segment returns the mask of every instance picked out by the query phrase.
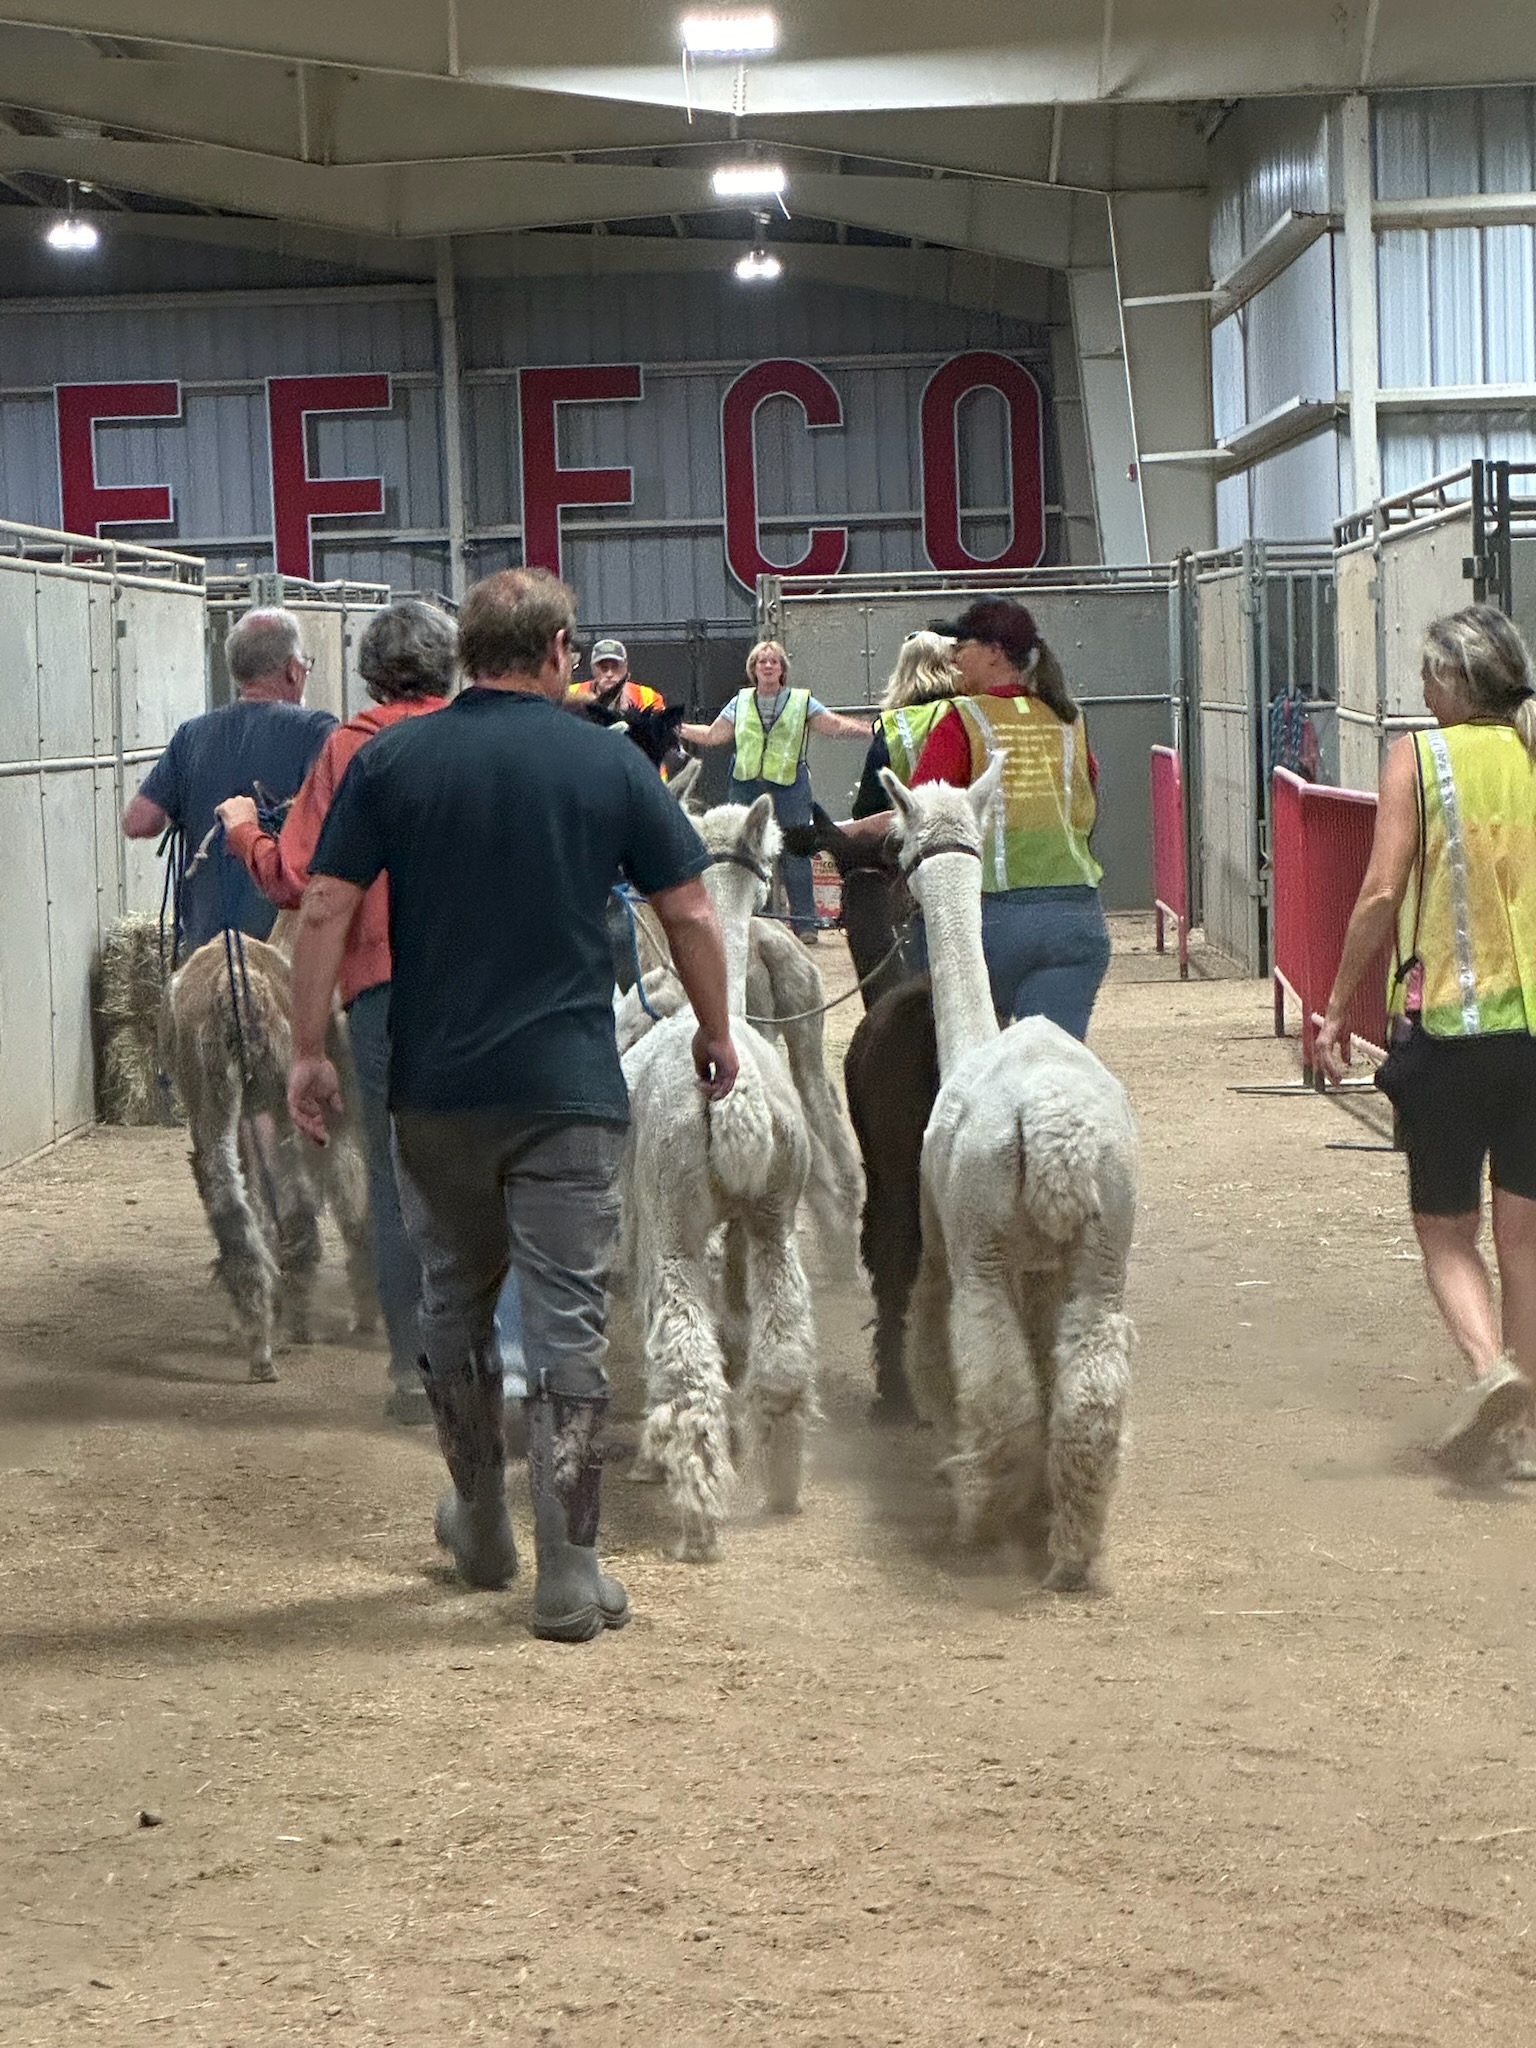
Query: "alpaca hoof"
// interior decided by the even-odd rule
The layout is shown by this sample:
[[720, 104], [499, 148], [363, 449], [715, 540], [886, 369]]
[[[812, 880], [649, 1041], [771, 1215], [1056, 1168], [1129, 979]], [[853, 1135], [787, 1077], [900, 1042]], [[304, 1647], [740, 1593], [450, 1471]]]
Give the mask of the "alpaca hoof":
[[898, 1393], [878, 1392], [868, 1411], [868, 1419], [873, 1425], [885, 1427], [906, 1426], [914, 1424], [920, 1419], [909, 1395], [905, 1391]]
[[1091, 1586], [1090, 1570], [1087, 1564], [1079, 1560], [1058, 1559], [1049, 1569], [1043, 1582], [1045, 1591], [1064, 1593], [1084, 1592]]
[[718, 1562], [721, 1552], [718, 1530], [713, 1525], [684, 1529], [672, 1553], [676, 1561], [691, 1564], [705, 1564]]
[[271, 1356], [254, 1359], [250, 1364], [249, 1378], [250, 1382], [267, 1384], [277, 1382], [278, 1374]]
[[639, 1451], [635, 1456], [625, 1476], [627, 1482], [639, 1485], [658, 1485], [664, 1482], [665, 1474], [658, 1460], [650, 1453]]
[[778, 1516], [788, 1517], [798, 1515], [801, 1511], [798, 1487], [790, 1491], [777, 1492], [770, 1491], [765, 1498], [765, 1508], [768, 1513]]

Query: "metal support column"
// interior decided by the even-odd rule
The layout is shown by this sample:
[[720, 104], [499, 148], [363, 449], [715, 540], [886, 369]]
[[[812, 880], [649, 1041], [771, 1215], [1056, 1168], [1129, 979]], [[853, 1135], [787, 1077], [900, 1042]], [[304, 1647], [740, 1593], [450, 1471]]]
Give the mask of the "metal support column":
[[443, 236], [436, 239], [436, 300], [441, 378], [441, 419], [448, 546], [449, 595], [456, 600], [463, 597], [466, 581], [467, 525], [465, 504], [461, 372], [454, 258], [451, 237]]
[[1376, 241], [1373, 217], [1374, 182], [1370, 100], [1363, 94], [1345, 100], [1342, 112], [1342, 158], [1350, 381], [1349, 415], [1354, 510], [1364, 510], [1381, 498], [1381, 473], [1378, 428], [1378, 403], [1380, 370]]

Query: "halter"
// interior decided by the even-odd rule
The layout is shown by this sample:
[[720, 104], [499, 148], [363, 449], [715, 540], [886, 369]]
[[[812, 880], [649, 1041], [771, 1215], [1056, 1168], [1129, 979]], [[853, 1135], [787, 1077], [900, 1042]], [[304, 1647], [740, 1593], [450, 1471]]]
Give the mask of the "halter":
[[726, 864], [736, 865], [749, 871], [767, 888], [772, 887], [772, 875], [765, 867], [748, 855], [736, 850], [730, 850], [710, 854], [708, 862], [710, 866]]
[[955, 840], [942, 840], [920, 849], [911, 860], [900, 862], [900, 872], [904, 878], [909, 879], [918, 867], [930, 859], [943, 854], [963, 854], [981, 861], [985, 858], [979, 847]]

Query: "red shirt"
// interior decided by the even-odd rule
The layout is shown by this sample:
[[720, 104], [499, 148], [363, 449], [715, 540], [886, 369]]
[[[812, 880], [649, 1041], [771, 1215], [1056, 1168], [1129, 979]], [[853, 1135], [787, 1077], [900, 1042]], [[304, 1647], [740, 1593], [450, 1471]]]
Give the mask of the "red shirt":
[[[958, 713], [950, 712], [937, 720], [931, 729], [911, 778], [911, 787], [934, 782], [943, 782], [957, 788], [967, 788], [972, 780], [972, 756], [969, 732]], [[984, 694], [994, 697], [1020, 697], [1030, 694], [1023, 684], [1005, 684], [989, 688]], [[1090, 781], [1096, 792], [1098, 780], [1098, 761], [1090, 749], [1088, 759]]]
[[[298, 907], [310, 878], [309, 866], [336, 790], [353, 758], [372, 736], [401, 720], [439, 710], [447, 700], [433, 695], [371, 706], [329, 734], [289, 810], [279, 835], [264, 832], [256, 822], [242, 824], [226, 834], [226, 844], [248, 869], [263, 893], [283, 910]], [[368, 989], [391, 980], [387, 876], [381, 875], [367, 890], [350, 929], [340, 973], [340, 994], [344, 1006]]]

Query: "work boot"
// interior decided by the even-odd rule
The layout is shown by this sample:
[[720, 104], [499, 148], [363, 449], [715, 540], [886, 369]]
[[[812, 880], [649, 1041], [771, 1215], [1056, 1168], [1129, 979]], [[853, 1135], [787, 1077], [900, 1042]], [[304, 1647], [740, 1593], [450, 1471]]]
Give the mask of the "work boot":
[[471, 1360], [453, 1374], [434, 1373], [424, 1356], [418, 1364], [437, 1429], [439, 1442], [453, 1485], [438, 1501], [434, 1524], [437, 1543], [452, 1553], [459, 1575], [471, 1586], [486, 1589], [501, 1588], [517, 1574], [517, 1557], [505, 1499], [505, 1450], [502, 1431], [503, 1400], [500, 1376], [482, 1377]]
[[525, 1404], [528, 1421], [528, 1472], [534, 1513], [537, 1561], [533, 1630], [537, 1637], [574, 1643], [591, 1640], [605, 1628], [621, 1628], [629, 1618], [629, 1601], [623, 1585], [600, 1569], [595, 1546], [600, 1516], [602, 1463], [597, 1437], [608, 1399], [568, 1397], [544, 1391], [530, 1396]]

